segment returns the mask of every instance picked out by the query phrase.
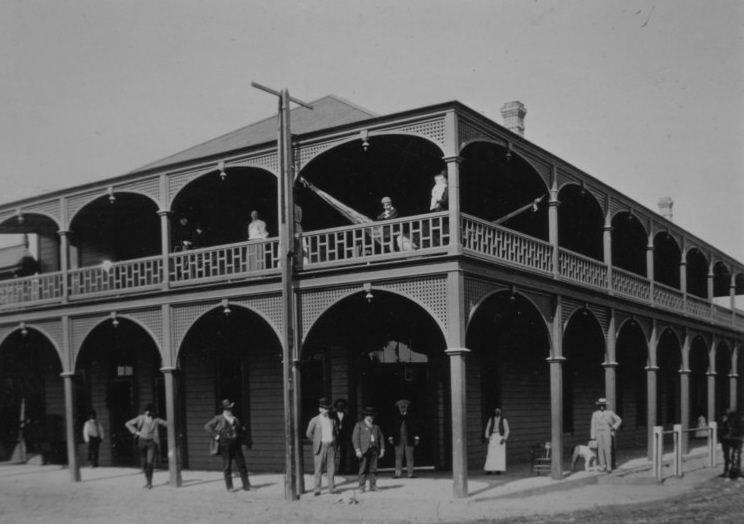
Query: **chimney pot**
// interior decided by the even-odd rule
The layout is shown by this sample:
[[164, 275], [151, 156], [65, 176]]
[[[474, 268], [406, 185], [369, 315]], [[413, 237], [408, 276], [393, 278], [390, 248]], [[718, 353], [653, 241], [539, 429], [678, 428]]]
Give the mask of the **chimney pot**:
[[520, 135], [520, 136], [524, 136], [525, 125], [524, 124], [524, 119], [527, 113], [525, 105], [518, 101], [512, 101], [504, 104], [501, 109], [501, 114], [504, 121], [504, 126], [511, 131]]
[[673, 206], [674, 202], [671, 197], [666, 196], [659, 199], [658, 202], [658, 206], [661, 216], [671, 221], [672, 221], [673, 217]]

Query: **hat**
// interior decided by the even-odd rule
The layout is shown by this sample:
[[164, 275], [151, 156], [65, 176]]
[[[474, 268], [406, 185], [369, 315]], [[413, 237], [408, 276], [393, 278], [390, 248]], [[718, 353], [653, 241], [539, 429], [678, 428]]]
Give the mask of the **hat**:
[[375, 408], [370, 406], [368, 406], [362, 409], [362, 416], [366, 417], [367, 416], [376, 416], [377, 413]]
[[400, 399], [402, 400], [398, 400], [395, 404], [398, 408], [407, 408], [410, 406], [411, 402], [410, 400], [404, 399]]
[[607, 401], [606, 398], [602, 397], [603, 398], [599, 398], [595, 403], [597, 405], [607, 405]]
[[231, 401], [228, 399], [223, 399], [221, 405], [223, 409], [230, 409], [234, 407], [235, 403]]
[[388, 196], [386, 196], [381, 199], [381, 203], [392, 203], [392, 199]]
[[318, 402], [318, 407], [328, 409], [332, 408], [331, 407], [331, 402], [325, 397], [321, 397]]

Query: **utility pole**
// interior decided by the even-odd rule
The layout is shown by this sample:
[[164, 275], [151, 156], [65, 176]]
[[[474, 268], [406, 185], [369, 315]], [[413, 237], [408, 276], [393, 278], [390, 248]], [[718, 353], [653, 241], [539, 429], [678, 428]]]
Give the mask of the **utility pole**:
[[296, 441], [295, 416], [297, 412], [295, 401], [293, 363], [299, 359], [297, 344], [295, 344], [295, 328], [296, 324], [294, 282], [295, 233], [294, 229], [294, 167], [290, 123], [290, 103], [292, 102], [312, 110], [312, 105], [290, 97], [287, 89], [278, 91], [253, 82], [252, 86], [278, 97], [278, 118], [279, 122], [278, 139], [278, 152], [280, 169], [279, 192], [280, 250], [279, 257], [281, 268], [283, 312], [283, 329], [282, 345], [285, 463], [284, 494], [286, 500], [293, 501], [299, 498], [297, 476], [300, 448]]

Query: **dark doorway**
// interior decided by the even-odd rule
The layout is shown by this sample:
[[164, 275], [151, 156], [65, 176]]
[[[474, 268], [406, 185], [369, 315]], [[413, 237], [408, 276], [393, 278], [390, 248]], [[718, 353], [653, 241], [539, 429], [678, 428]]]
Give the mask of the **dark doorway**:
[[108, 406], [111, 425], [109, 429], [113, 466], [134, 466], [138, 455], [135, 451], [135, 442], [131, 434], [125, 427], [125, 423], [136, 415], [134, 393], [134, 377], [130, 375], [117, 376], [110, 382], [108, 396]]

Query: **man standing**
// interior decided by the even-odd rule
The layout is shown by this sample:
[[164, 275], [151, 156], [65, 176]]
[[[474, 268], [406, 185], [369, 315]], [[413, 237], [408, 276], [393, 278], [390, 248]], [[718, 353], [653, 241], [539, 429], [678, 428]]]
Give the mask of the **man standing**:
[[319, 414], [310, 420], [305, 436], [313, 442], [314, 474], [314, 495], [318, 496], [321, 492], [321, 479], [324, 466], [327, 474], [328, 489], [331, 494], [337, 493], [334, 482], [336, 446], [338, 431], [337, 420], [329, 415], [331, 405], [329, 400], [325, 398], [320, 398], [318, 405]]
[[130, 420], [125, 423], [126, 428], [135, 436], [140, 454], [144, 471], [146, 478], [146, 488], [151, 490], [152, 486], [153, 473], [155, 456], [158, 451], [160, 443], [159, 428], [167, 425], [165, 420], [155, 416], [153, 404], [147, 404], [142, 414]]
[[103, 427], [97, 419], [97, 413], [95, 410], [91, 410], [89, 416], [83, 427], [83, 438], [86, 444], [88, 444], [88, 462], [91, 467], [98, 467], [99, 463], [99, 447], [104, 438], [104, 434]]
[[248, 240], [260, 240], [268, 238], [269, 235], [267, 230], [265, 221], [261, 220], [259, 217], [258, 211], [252, 210], [250, 215], [251, 217], [251, 221], [248, 226]]
[[244, 456], [242, 451], [243, 429], [238, 419], [233, 413], [235, 403], [226, 398], [222, 402], [222, 413], [216, 416], [206, 423], [204, 427], [219, 444], [219, 452], [223, 460], [223, 472], [227, 491], [233, 491], [233, 483], [231, 466], [233, 459], [238, 468], [242, 484], [242, 489], [246, 491], [251, 490]]
[[408, 478], [414, 478], [414, 446], [419, 443], [418, 431], [415, 423], [409, 415], [410, 400], [402, 399], [395, 403], [398, 411], [393, 419], [392, 431], [392, 435], [388, 437], [389, 443], [394, 445], [395, 453], [395, 469], [394, 478], [399, 478], [402, 473], [403, 458], [405, 456]]
[[599, 398], [595, 403], [598, 409], [593, 413], [591, 421], [591, 439], [597, 441], [597, 450], [599, 467], [601, 471], [611, 472], [613, 467], [612, 456], [613, 439], [616, 431], [620, 426], [622, 422], [621, 418], [612, 411], [607, 409], [607, 400], [604, 398]]
[[349, 469], [350, 461], [349, 450], [350, 452], [351, 436], [354, 424], [349, 414], [347, 401], [344, 399], [337, 399], [334, 403], [334, 418], [336, 419], [338, 430], [335, 459], [336, 467], [335, 471], [339, 474], [346, 474]]
[[359, 467], [358, 481], [360, 490], [364, 492], [366, 488], [367, 479], [369, 479], [369, 487], [370, 491], [377, 491], [376, 484], [376, 480], [377, 464], [378, 458], [383, 458], [385, 453], [385, 445], [383, 433], [378, 425], [374, 421], [376, 414], [376, 410], [371, 407], [365, 407], [362, 413], [363, 419], [355, 425], [352, 436], [352, 441], [356, 455], [360, 462]]

